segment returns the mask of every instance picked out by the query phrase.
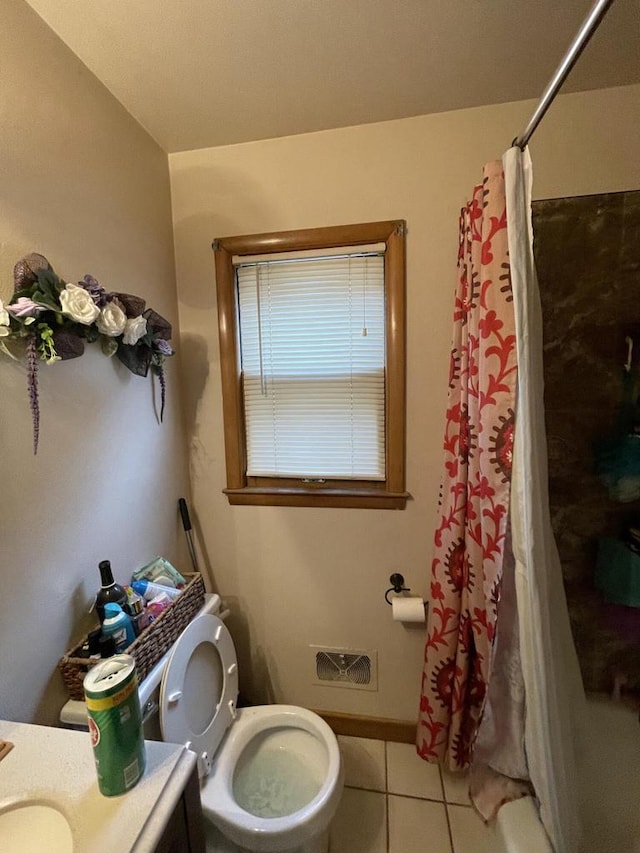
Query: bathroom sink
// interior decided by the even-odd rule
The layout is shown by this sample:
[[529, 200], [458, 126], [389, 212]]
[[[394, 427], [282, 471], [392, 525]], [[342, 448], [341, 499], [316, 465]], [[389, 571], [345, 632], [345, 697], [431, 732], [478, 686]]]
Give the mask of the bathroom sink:
[[0, 848], [3, 853], [40, 853], [45, 850], [49, 853], [73, 853], [73, 838], [70, 826], [63, 814], [56, 808], [44, 803], [19, 801], [0, 810]]

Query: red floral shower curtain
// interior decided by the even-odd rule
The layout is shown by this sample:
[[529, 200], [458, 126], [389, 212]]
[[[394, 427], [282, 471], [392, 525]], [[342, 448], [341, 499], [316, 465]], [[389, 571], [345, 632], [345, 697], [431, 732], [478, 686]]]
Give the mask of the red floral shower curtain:
[[458, 261], [458, 281], [454, 313], [454, 331], [444, 445], [444, 469], [433, 558], [430, 603], [417, 742], [419, 754], [427, 760], [444, 762], [452, 769], [461, 769], [469, 765], [490, 677], [508, 519], [514, 420], [516, 373], [515, 323], [509, 270], [503, 166], [497, 161], [485, 165], [482, 185], [475, 187], [472, 199], [461, 212]]

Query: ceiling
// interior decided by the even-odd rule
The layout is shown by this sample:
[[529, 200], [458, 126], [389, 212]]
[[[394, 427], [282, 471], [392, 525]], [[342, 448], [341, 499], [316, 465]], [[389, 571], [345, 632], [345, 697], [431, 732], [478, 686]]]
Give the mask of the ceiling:
[[[172, 152], [280, 136], [540, 96], [594, 0], [27, 0], [36, 11], [168, 153]], [[640, 82], [640, 0], [616, 0], [573, 72], [563, 91], [574, 91]]]

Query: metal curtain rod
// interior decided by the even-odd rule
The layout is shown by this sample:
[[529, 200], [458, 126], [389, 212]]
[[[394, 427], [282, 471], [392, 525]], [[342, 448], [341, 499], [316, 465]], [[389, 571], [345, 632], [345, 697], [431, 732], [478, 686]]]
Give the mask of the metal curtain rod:
[[614, 0], [597, 0], [583, 22], [577, 34], [546, 88], [534, 112], [521, 136], [514, 139], [512, 145], [524, 149], [532, 135], [559, 91], [591, 37], [598, 27]]

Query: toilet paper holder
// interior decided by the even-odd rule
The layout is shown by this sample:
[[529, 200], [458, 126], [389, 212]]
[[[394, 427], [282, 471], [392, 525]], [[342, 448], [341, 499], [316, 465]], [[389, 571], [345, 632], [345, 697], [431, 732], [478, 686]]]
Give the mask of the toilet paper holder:
[[404, 577], [399, 573], [394, 573], [390, 576], [389, 581], [392, 585], [389, 589], [387, 589], [384, 595], [386, 603], [392, 607], [392, 603], [389, 599], [389, 593], [393, 591], [397, 594], [406, 591], [410, 591], [410, 588], [404, 586], [405, 582]]

